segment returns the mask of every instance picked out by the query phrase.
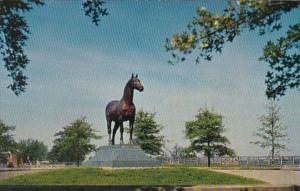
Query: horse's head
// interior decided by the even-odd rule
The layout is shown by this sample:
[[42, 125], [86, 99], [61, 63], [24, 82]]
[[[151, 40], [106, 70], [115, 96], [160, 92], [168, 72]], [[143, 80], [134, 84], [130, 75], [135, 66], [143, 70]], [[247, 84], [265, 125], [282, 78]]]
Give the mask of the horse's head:
[[135, 77], [132, 73], [132, 76], [130, 80], [132, 88], [135, 89], [139, 90], [141, 93], [144, 89], [144, 88], [139, 79], [137, 73]]

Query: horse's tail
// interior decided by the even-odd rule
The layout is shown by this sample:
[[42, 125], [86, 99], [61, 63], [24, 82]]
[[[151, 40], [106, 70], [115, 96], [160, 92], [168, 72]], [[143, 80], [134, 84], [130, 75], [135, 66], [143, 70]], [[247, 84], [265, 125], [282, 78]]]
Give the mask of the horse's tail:
[[110, 117], [109, 118], [110, 114], [109, 110], [110, 104], [112, 102], [108, 103], [105, 109], [105, 114], [107, 122], [108, 121]]

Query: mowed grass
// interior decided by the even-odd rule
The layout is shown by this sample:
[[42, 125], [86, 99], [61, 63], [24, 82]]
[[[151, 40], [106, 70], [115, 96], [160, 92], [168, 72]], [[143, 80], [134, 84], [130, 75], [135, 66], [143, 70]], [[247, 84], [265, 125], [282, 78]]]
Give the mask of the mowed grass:
[[198, 185], [217, 185], [224, 184], [222, 185], [244, 184], [258, 184], [263, 182], [252, 179], [221, 173], [214, 172], [206, 170], [189, 168], [160, 168], [138, 169], [117, 169], [107, 170], [96, 168], [74, 168], [68, 169], [52, 170], [19, 176], [0, 181], [0, 185], [183, 185], [187, 186]]

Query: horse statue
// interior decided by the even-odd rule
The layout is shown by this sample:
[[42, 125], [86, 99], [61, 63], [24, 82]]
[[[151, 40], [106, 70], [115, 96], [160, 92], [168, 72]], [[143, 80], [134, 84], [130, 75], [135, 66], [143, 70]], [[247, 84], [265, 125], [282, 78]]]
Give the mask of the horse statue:
[[[134, 89], [138, 90], [142, 92], [144, 88], [140, 81], [138, 77], [138, 75], [134, 76], [133, 73], [131, 78], [127, 83], [124, 89], [124, 93], [123, 96], [120, 101], [115, 100], [108, 103], [106, 107], [106, 118], [109, 137], [109, 144], [115, 145], [115, 135], [119, 127], [120, 127], [120, 144], [124, 144], [123, 139], [123, 133], [124, 131], [123, 122], [129, 120], [130, 131], [130, 135], [129, 142], [131, 145], [133, 142], [132, 140], [133, 126], [135, 119], [135, 114], [136, 110], [133, 101]], [[114, 122], [113, 135], [111, 139], [111, 124], [112, 120]]]

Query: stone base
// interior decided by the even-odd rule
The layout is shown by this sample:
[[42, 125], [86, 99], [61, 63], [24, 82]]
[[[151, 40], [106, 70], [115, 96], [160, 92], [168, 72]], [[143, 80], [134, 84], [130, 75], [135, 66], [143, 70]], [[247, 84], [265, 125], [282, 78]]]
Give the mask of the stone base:
[[83, 166], [87, 166], [108, 167], [152, 167], [159, 166], [160, 164], [158, 160], [149, 157], [138, 145], [133, 145], [126, 144], [122, 145], [116, 145], [102, 146], [97, 149], [94, 156], [90, 158], [90, 159], [83, 162]]

